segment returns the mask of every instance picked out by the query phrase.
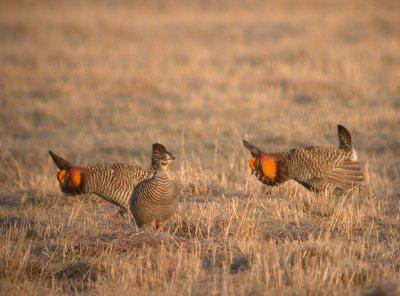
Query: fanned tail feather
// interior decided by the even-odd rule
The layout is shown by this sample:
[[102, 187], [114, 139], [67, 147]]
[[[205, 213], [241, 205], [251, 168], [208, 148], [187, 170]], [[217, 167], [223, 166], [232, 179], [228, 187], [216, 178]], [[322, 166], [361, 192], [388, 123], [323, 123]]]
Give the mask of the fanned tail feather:
[[338, 129], [339, 145], [339, 149], [341, 149], [347, 152], [350, 152], [352, 149], [352, 144], [351, 135], [349, 131], [343, 126], [342, 125], [338, 125]]

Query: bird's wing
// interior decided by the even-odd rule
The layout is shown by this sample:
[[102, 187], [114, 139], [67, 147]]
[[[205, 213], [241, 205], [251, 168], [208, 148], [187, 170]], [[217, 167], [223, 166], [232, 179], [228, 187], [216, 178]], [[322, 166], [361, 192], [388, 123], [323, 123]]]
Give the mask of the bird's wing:
[[334, 184], [335, 186], [345, 190], [347, 190], [359, 185], [363, 182], [364, 178], [358, 161], [354, 161], [347, 159], [340, 164], [334, 167], [324, 175], [323, 179], [330, 183]]
[[355, 187], [359, 185], [363, 182], [363, 176], [359, 162], [351, 160], [348, 154], [340, 150], [321, 147], [309, 147], [299, 149], [293, 152], [292, 156], [296, 156], [297, 160], [301, 159], [301, 167], [299, 167], [294, 179], [310, 190], [317, 191], [333, 188], [337, 188], [347, 190]]

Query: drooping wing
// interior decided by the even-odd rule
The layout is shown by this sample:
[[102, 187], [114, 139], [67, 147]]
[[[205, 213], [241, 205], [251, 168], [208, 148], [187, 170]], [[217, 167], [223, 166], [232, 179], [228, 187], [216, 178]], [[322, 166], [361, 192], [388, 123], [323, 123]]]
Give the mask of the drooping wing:
[[317, 191], [335, 188], [345, 190], [351, 189], [361, 184], [364, 179], [359, 162], [351, 160], [351, 152], [347, 153], [340, 149], [321, 147], [309, 147], [293, 150], [291, 151], [292, 173], [293, 178], [308, 189], [310, 190]]
[[333, 168], [324, 176], [324, 180], [329, 183], [333, 184], [338, 188], [346, 190], [351, 189], [359, 185], [364, 181], [364, 177], [360, 167], [360, 163], [358, 161], [354, 161], [347, 159], [338, 165]]

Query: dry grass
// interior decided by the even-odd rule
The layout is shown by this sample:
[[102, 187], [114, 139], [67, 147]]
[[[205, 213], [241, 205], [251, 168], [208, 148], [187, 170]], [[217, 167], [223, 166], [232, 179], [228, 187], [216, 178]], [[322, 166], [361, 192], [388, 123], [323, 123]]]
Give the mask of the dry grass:
[[[368, 293], [372, 295], [399, 294], [400, 248], [400, 71], [400, 4], [396, 1], [308, 1], [252, 2], [244, 6], [241, 2], [153, 1], [145, 5], [129, 2], [81, 1], [0, 2], [0, 295], [82, 294], [93, 295], [123, 294], [158, 295], [350, 295]], [[172, 175], [183, 187], [179, 210], [162, 234], [137, 234], [127, 221], [112, 221], [115, 208], [93, 196], [65, 197], [58, 190], [55, 177], [56, 169], [47, 153], [51, 149], [77, 163], [136, 161], [148, 164], [151, 144], [156, 141], [163, 143], [179, 158], [172, 166]], [[351, 130], [362, 162], [367, 181], [364, 187], [345, 196], [313, 195], [291, 181], [277, 189], [263, 187], [248, 173], [247, 162], [249, 156], [240, 143], [241, 138], [247, 138], [266, 150], [277, 151], [308, 144], [336, 145], [336, 123], [342, 123]]]

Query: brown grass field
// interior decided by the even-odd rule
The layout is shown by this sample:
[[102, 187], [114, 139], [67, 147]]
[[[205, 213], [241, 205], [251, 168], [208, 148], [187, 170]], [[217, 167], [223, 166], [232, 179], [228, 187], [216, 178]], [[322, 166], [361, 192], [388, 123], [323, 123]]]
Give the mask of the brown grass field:
[[[0, 295], [400, 295], [400, 114], [400, 1], [394, 1], [207, 1], [159, 1], [0, 1]], [[57, 169], [46, 151], [50, 149], [77, 164], [136, 162], [148, 166], [151, 146], [157, 140], [178, 158], [171, 166], [171, 176], [182, 185], [179, 209], [160, 234], [146, 233], [138, 234], [127, 219], [115, 220], [116, 207], [93, 195], [66, 197], [60, 192], [56, 178]], [[345, 125], [352, 133], [366, 179], [364, 187], [344, 195], [313, 194], [291, 180], [278, 188], [264, 187], [248, 171], [249, 152], [240, 143], [245, 138], [267, 151], [275, 152], [306, 145], [337, 146], [337, 123]]]

